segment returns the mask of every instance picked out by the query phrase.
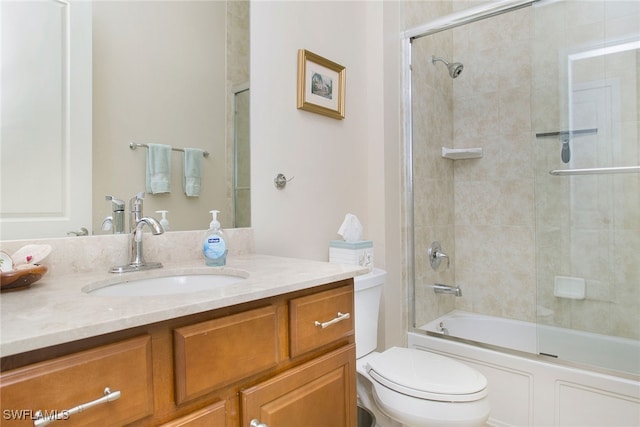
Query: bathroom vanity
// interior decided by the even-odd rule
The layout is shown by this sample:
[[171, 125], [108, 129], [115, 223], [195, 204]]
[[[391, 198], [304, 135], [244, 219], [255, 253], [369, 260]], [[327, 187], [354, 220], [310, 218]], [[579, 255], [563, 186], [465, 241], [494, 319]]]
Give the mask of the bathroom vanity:
[[[0, 375], [1, 425], [34, 425], [37, 409], [47, 416], [71, 419], [74, 425], [195, 426], [244, 426], [264, 424], [271, 426], [356, 426], [356, 380], [353, 306], [354, 302], [353, 276], [364, 272], [361, 267], [255, 255], [244, 255], [231, 259], [228, 268], [250, 273], [244, 281], [221, 290], [164, 296], [138, 297], [102, 297], [83, 292], [88, 283], [99, 283], [110, 276], [78, 275], [47, 281], [29, 290], [2, 295], [2, 371]], [[64, 411], [95, 400], [96, 405], [76, 414]], [[201, 273], [202, 268], [180, 265], [180, 274]], [[165, 271], [139, 274], [165, 275], [174, 270], [165, 265]]]

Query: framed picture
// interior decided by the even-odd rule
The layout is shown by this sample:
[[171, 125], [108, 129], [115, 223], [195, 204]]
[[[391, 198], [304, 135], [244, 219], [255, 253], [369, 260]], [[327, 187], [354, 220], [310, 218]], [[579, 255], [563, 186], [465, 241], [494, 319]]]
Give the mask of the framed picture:
[[297, 108], [328, 116], [337, 119], [345, 119], [345, 67], [301, 48], [298, 52], [298, 75]]

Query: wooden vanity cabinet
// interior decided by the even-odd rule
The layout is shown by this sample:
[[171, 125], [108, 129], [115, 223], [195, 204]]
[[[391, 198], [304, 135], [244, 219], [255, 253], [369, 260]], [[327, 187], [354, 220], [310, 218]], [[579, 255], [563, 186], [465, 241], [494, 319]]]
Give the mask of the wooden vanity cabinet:
[[[353, 280], [349, 279], [309, 289], [135, 328], [64, 345], [3, 359], [3, 371], [0, 375], [0, 404], [4, 415], [11, 409], [64, 409], [98, 398], [104, 387], [123, 390], [120, 398], [72, 416], [73, 421], [63, 425], [88, 425], [188, 427], [248, 427], [254, 418], [271, 427], [357, 427], [354, 318], [353, 313]], [[32, 420], [7, 420], [5, 415], [0, 421], [0, 425], [34, 425]], [[106, 379], [98, 387], [95, 379]], [[20, 366], [20, 360], [28, 361], [26, 366]]]
[[356, 426], [357, 422], [355, 384], [353, 373], [355, 369], [355, 345], [351, 344], [299, 366], [273, 378], [241, 392], [242, 406], [242, 426], [249, 426], [254, 419], [269, 426], [286, 427], [300, 427]]
[[294, 367], [281, 374], [241, 391], [241, 426], [249, 426], [253, 419], [258, 424], [281, 427], [313, 427], [344, 426], [355, 427], [357, 423], [356, 401], [355, 344], [353, 340], [355, 329], [353, 313], [354, 301], [354, 291], [352, 286], [343, 286], [290, 299], [288, 303], [289, 337], [290, 350], [289, 355], [292, 359], [301, 358], [331, 344], [345, 340], [350, 343], [329, 352], [324, 352], [305, 363]]

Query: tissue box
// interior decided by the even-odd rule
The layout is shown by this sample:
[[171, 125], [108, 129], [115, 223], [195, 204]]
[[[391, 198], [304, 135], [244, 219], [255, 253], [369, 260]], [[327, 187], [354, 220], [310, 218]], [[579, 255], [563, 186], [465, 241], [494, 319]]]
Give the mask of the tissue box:
[[341, 240], [331, 240], [329, 250], [329, 261], [332, 263], [336, 263], [351, 264], [365, 266], [373, 266], [373, 242], [370, 240], [363, 240], [355, 242], [348, 242]]

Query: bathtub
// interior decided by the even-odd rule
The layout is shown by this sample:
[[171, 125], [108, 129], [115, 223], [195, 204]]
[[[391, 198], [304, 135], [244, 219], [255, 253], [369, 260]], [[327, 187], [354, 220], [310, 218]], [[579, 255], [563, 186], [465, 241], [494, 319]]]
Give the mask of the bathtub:
[[[640, 426], [640, 345], [638, 341], [570, 330], [460, 311], [454, 311], [409, 333], [408, 338], [409, 347], [450, 356], [476, 368], [486, 376], [489, 382], [489, 393], [492, 409], [489, 424], [495, 426], [610, 426]], [[450, 334], [445, 335], [443, 328]]]

